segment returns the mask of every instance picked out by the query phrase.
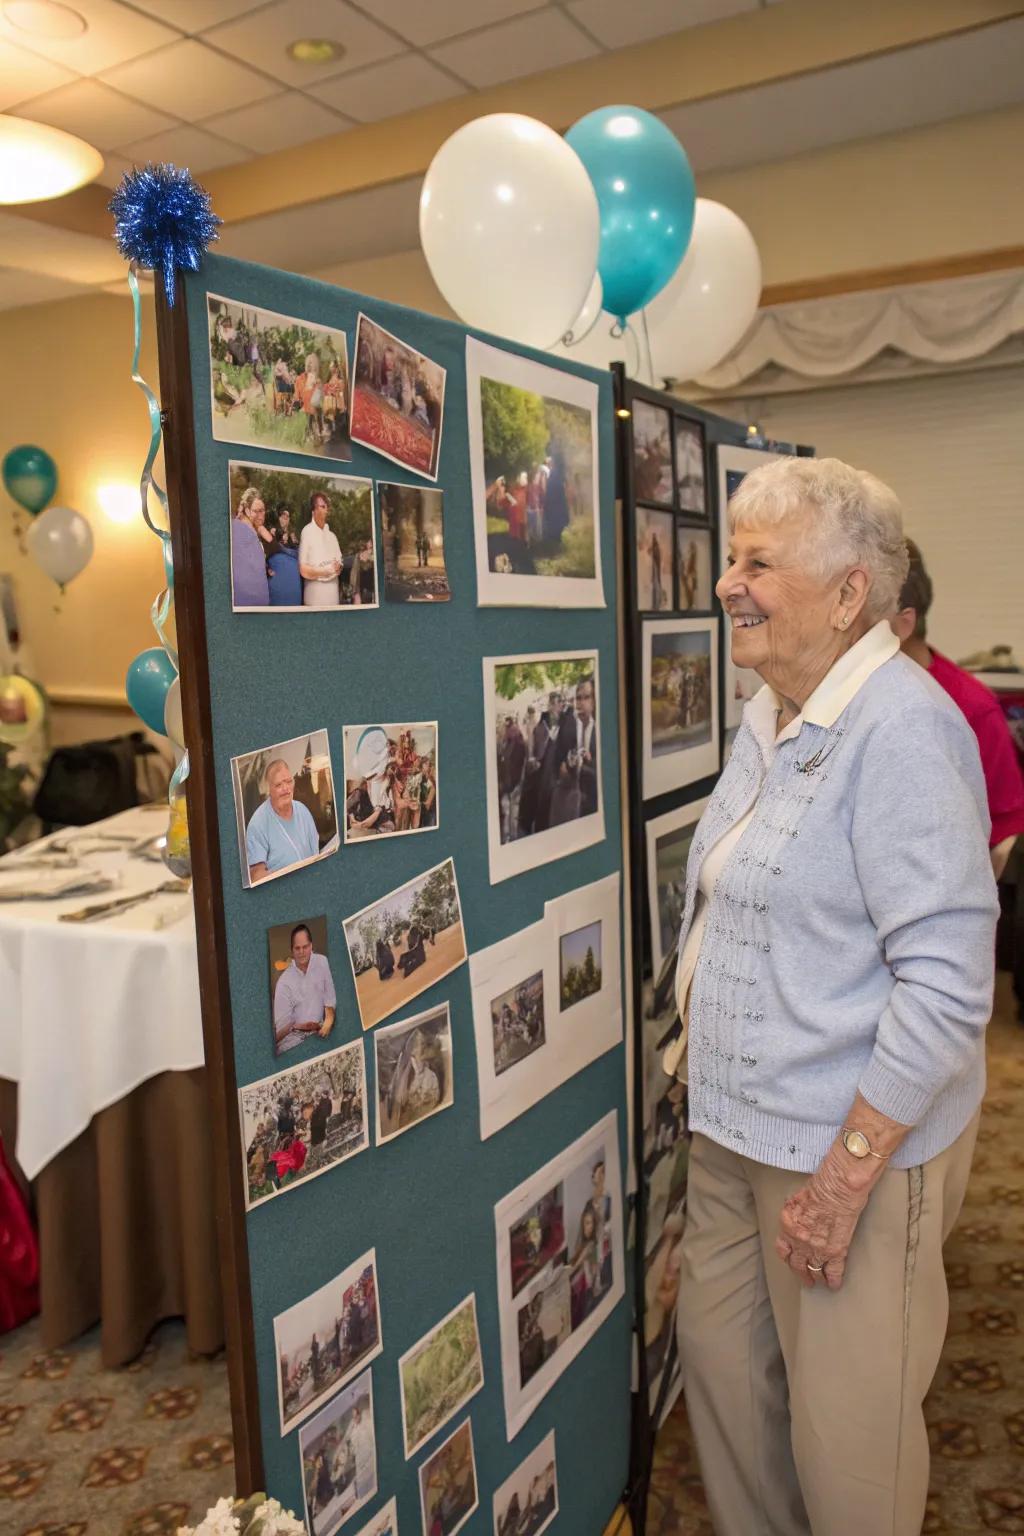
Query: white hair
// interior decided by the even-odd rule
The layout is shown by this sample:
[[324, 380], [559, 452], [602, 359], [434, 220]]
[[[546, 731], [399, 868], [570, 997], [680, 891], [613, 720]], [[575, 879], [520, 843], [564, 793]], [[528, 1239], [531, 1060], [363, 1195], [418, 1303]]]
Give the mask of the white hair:
[[829, 580], [845, 568], [862, 567], [869, 574], [870, 586], [865, 605], [866, 618], [875, 622], [895, 613], [909, 566], [900, 503], [894, 492], [876, 477], [834, 458], [784, 457], [747, 474], [728, 504], [729, 531], [792, 522], [798, 525], [803, 559], [822, 580]]

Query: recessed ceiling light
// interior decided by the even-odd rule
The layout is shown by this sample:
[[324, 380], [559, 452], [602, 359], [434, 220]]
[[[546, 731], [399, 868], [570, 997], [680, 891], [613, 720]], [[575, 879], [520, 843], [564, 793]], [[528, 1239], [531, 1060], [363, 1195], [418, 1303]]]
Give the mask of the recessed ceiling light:
[[103, 168], [103, 157], [95, 148], [79, 138], [53, 127], [0, 113], [0, 205], [41, 201], [65, 195], [97, 177]]
[[292, 60], [301, 64], [322, 65], [343, 59], [347, 51], [344, 45], [334, 40], [319, 38], [301, 38], [288, 44], [285, 51]]
[[66, 40], [80, 36], [87, 30], [88, 24], [85, 18], [72, 8], [55, 0], [5, 0], [3, 7], [3, 17], [13, 28], [35, 37], [56, 40]]

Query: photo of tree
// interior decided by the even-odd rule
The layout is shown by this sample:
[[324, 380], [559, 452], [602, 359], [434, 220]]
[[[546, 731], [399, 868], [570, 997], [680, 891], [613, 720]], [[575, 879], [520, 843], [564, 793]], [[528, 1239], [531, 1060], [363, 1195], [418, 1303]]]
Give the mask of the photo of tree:
[[343, 925], [355, 981], [356, 993], [363, 1029], [368, 1029], [466, 961], [467, 952], [453, 862], [451, 858], [346, 920]]
[[482, 1387], [484, 1378], [476, 1313], [475, 1294], [471, 1294], [408, 1352], [398, 1363], [402, 1397], [405, 1453], [407, 1460]]
[[421, 487], [378, 482], [384, 564], [384, 597], [389, 602], [444, 602], [451, 598], [445, 562], [442, 491]]
[[561, 937], [559, 949], [560, 987], [560, 1011], [564, 1012], [578, 1003], [600, 991], [602, 983], [601, 950], [601, 922], [597, 921]]

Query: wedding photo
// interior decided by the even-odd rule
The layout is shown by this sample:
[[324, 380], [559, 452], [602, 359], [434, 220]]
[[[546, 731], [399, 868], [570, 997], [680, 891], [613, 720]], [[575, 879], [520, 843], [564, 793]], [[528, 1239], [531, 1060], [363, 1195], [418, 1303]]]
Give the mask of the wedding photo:
[[345, 843], [437, 829], [439, 824], [438, 731], [436, 722], [350, 725], [343, 728], [345, 795]]
[[674, 519], [671, 513], [658, 511], [643, 507], [636, 507], [636, 558], [637, 606], [639, 610], [655, 612], [671, 610], [674, 606], [673, 583], [673, 543]]
[[448, 859], [345, 920], [343, 927], [354, 976], [357, 1004], [364, 1031], [370, 1028], [466, 961], [467, 951], [453, 860]]
[[[300, 1429], [299, 1444], [306, 1515], [311, 1536], [333, 1536], [343, 1524], [377, 1494], [378, 1479], [371, 1371], [367, 1370], [334, 1398], [311, 1422]], [[387, 1525], [377, 1529], [387, 1532]]]
[[349, 429], [349, 371], [346, 333], [208, 293], [212, 434], [217, 441], [249, 445], [345, 461], [353, 457]]
[[443, 423], [446, 370], [360, 313], [357, 323], [351, 421], [351, 440], [431, 480], [436, 480]]
[[237, 834], [243, 886], [249, 888], [336, 852], [339, 844], [332, 769], [326, 729], [308, 733], [231, 759]]
[[646, 621], [642, 627], [643, 737], [643, 798], [684, 786], [719, 768], [717, 665], [718, 624], [715, 618]]
[[635, 501], [663, 503], [671, 508], [673, 502], [673, 474], [670, 412], [665, 408], [636, 398], [632, 407], [634, 486]]
[[398, 1361], [402, 1402], [405, 1455], [407, 1461], [482, 1388], [484, 1379], [477, 1319], [475, 1294], [470, 1294]]
[[321, 916], [273, 926], [268, 929], [268, 948], [272, 1035], [275, 1054], [279, 1055], [294, 1048], [330, 1036], [336, 1017], [336, 991], [328, 957], [327, 919]]
[[451, 597], [445, 559], [443, 511], [444, 492], [430, 488], [378, 482], [384, 567], [384, 599], [393, 602], [447, 602]]
[[453, 1070], [450, 1007], [447, 1003], [390, 1026], [382, 1026], [374, 1032], [377, 1103], [376, 1144], [381, 1145], [451, 1105], [453, 1101]]
[[455, 1536], [477, 1508], [479, 1501], [471, 1422], [468, 1417], [440, 1447], [427, 1458], [419, 1468], [422, 1536]]
[[491, 1001], [490, 1008], [492, 1027], [494, 1072], [497, 1077], [544, 1046], [546, 1038], [544, 1024], [544, 984], [543, 971], [538, 971]]
[[493, 1496], [494, 1536], [539, 1536], [551, 1523], [559, 1509], [556, 1472], [555, 1435], [553, 1429], [497, 1490]]
[[382, 1351], [381, 1325], [378, 1307], [375, 1250], [370, 1250], [327, 1284], [274, 1318], [281, 1434], [308, 1417], [322, 1401]]
[[676, 531], [677, 565], [677, 610], [683, 612], [695, 611], [711, 612], [713, 604], [711, 534], [709, 530], [696, 529], [677, 522]]

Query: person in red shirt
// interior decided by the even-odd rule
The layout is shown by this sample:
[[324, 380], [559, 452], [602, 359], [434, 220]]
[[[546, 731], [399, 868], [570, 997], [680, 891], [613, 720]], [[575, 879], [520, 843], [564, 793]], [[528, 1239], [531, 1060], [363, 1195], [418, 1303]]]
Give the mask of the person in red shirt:
[[997, 880], [1004, 870], [1017, 837], [1024, 831], [1024, 778], [1010, 731], [995, 695], [976, 678], [927, 645], [926, 621], [933, 595], [933, 586], [916, 543], [907, 539], [910, 568], [899, 601], [899, 609], [891, 624], [905, 654], [920, 664], [953, 699], [967, 719], [977, 737], [987, 789], [991, 822], [990, 849], [993, 867]]

